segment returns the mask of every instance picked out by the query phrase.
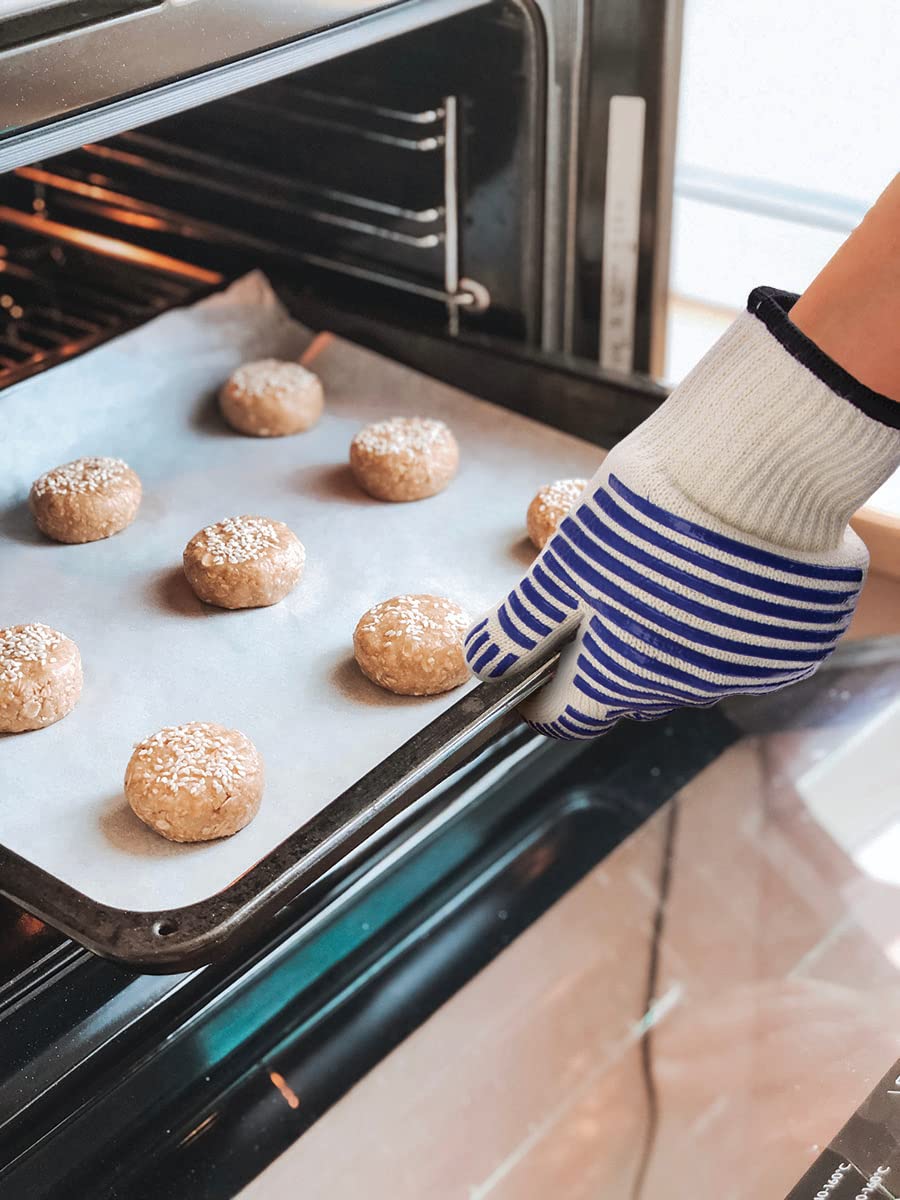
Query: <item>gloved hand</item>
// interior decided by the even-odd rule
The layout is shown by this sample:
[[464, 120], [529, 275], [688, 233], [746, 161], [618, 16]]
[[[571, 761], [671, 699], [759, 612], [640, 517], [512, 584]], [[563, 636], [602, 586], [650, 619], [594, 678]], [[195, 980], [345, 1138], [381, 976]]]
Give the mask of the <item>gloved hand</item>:
[[851, 619], [868, 563], [866, 548], [848, 526], [850, 516], [900, 464], [900, 404], [866, 388], [825, 355], [787, 317], [795, 296], [760, 287], [744, 312], [654, 415], [610, 451], [594, 478], [522, 580], [466, 637], [467, 661], [485, 681], [519, 671], [573, 634], [575, 640], [564, 649], [555, 678], [523, 706], [523, 717], [544, 734], [569, 740], [605, 733], [619, 718], [654, 719], [682, 705], [708, 706], [731, 694], [773, 690], [806, 677], [829, 655]]

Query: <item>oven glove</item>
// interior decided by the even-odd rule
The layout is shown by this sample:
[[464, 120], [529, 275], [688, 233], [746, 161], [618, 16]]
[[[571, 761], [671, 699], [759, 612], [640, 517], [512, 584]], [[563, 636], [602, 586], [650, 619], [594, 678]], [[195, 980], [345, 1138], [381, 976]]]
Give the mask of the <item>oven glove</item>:
[[583, 739], [603, 733], [620, 719], [653, 720], [680, 706], [708, 706], [734, 693], [764, 693], [808, 677], [833, 650], [852, 617], [868, 564], [867, 550], [847, 524], [853, 513], [900, 464], [900, 404], [866, 388], [815, 346], [787, 317], [794, 295], [758, 287], [744, 311], [655, 414], [609, 452], [599, 470], [522, 579], [500, 604], [468, 631], [465, 654], [474, 673], [487, 681], [520, 671], [565, 641], [555, 677], [523, 706], [523, 716], [536, 730], [561, 739]]

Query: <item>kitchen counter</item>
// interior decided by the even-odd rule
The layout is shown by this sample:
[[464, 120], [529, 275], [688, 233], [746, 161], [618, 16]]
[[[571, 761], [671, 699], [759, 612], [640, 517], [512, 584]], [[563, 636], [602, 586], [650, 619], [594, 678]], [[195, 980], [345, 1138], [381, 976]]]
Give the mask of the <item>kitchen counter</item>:
[[[744, 698], [727, 706], [742, 735], [359, 1083], [241, 1194], [243, 1200], [278, 1200], [298, 1193], [330, 1200], [422, 1200], [598, 1200], [665, 1195], [673, 1200], [755, 1200], [786, 1195], [900, 1052], [900, 852], [897, 746], [900, 741], [900, 637], [888, 636], [844, 645], [833, 666], [803, 685], [766, 699]], [[854, 627], [857, 635], [900, 628], [900, 586], [872, 575]]]

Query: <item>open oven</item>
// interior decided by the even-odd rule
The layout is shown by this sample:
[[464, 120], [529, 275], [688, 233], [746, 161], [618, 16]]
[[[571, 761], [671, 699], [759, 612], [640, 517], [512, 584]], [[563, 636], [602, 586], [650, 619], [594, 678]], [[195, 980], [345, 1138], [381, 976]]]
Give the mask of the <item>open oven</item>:
[[[588, 38], [612, 37], [611, 14], [560, 4], [542, 10], [519, 2], [451, 5], [395, 5], [299, 40], [286, 40], [284, 21], [199, 4], [131, 5], [95, 24], [82, 6], [52, 5], [10, 19], [3, 61], [12, 101], [0, 150], [3, 290], [0, 296], [0, 388], [43, 376], [129, 329], [223, 289], [253, 269], [264, 271], [290, 314], [310, 327], [345, 335], [518, 411], [602, 444], [610, 444], [651, 412], [664, 393], [646, 375], [605, 373], [601, 300], [610, 291], [601, 257], [604, 207], [621, 236], [606, 245], [615, 270], [616, 352], [623, 367], [648, 367], [655, 337], [666, 222], [667, 110], [676, 14], [660, 3], [617, 30], [616, 73], [588, 57]], [[313, 885], [502, 730], [517, 699], [542, 677], [481, 689], [360, 780], [277, 849], [212, 897], [206, 909], [99, 905], [10, 850], [3, 863], [5, 892], [90, 947], [134, 965], [171, 970], [201, 963]], [[616, 91], [653, 84], [630, 101], [640, 106], [642, 133], [630, 141], [638, 174], [625, 189], [614, 151], [604, 174], [602, 148], [622, 141]], [[123, 97], [118, 62], [137, 47], [142, 59], [132, 83], [155, 85]], [[278, 42], [216, 62], [245, 39]], [[202, 32], [205, 62], [189, 62]], [[116, 65], [86, 76], [85, 61]], [[158, 58], [142, 58], [158, 42]]]
[[[633, 428], [665, 397], [651, 373], [661, 365], [679, 30], [679, 0], [613, 4], [564, 0], [425, 0], [242, 4], [219, 0], [63, 0], [5, 5], [0, 31], [0, 392], [54, 369], [163, 313], [215, 294], [254, 268], [264, 271], [291, 315], [514, 411], [607, 448]], [[5, 1197], [232, 1196], [440, 1005], [711, 763], [782, 716], [775, 702], [752, 701], [735, 711], [677, 714], [654, 727], [621, 729], [594, 746], [550, 744], [521, 727], [510, 713], [517, 699], [544, 679], [549, 663], [523, 683], [487, 690], [452, 720], [442, 717], [264, 865], [235, 902], [193, 930], [135, 912], [133, 941], [11, 854], [2, 857], [0, 938], [0, 1193]], [[835, 679], [876, 705], [897, 668], [890, 661], [837, 661]], [[652, 1011], [660, 921], [648, 942], [646, 1011]], [[798, 707], [817, 729], [828, 680]], [[654, 880], [662, 913], [668, 882], [665, 852]], [[84, 944], [119, 958], [125, 967], [98, 959]]]

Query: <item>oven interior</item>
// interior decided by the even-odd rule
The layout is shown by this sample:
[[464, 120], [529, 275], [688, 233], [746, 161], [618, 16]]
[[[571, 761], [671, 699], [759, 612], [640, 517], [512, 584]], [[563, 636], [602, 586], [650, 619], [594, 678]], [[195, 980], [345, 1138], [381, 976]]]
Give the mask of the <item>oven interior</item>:
[[0, 386], [14, 382], [258, 266], [292, 290], [296, 304], [359, 312], [447, 339], [476, 334], [533, 347], [540, 339], [544, 140], [539, 28], [523, 7], [504, 0], [340, 58], [51, 159], [26, 165], [0, 178]]

